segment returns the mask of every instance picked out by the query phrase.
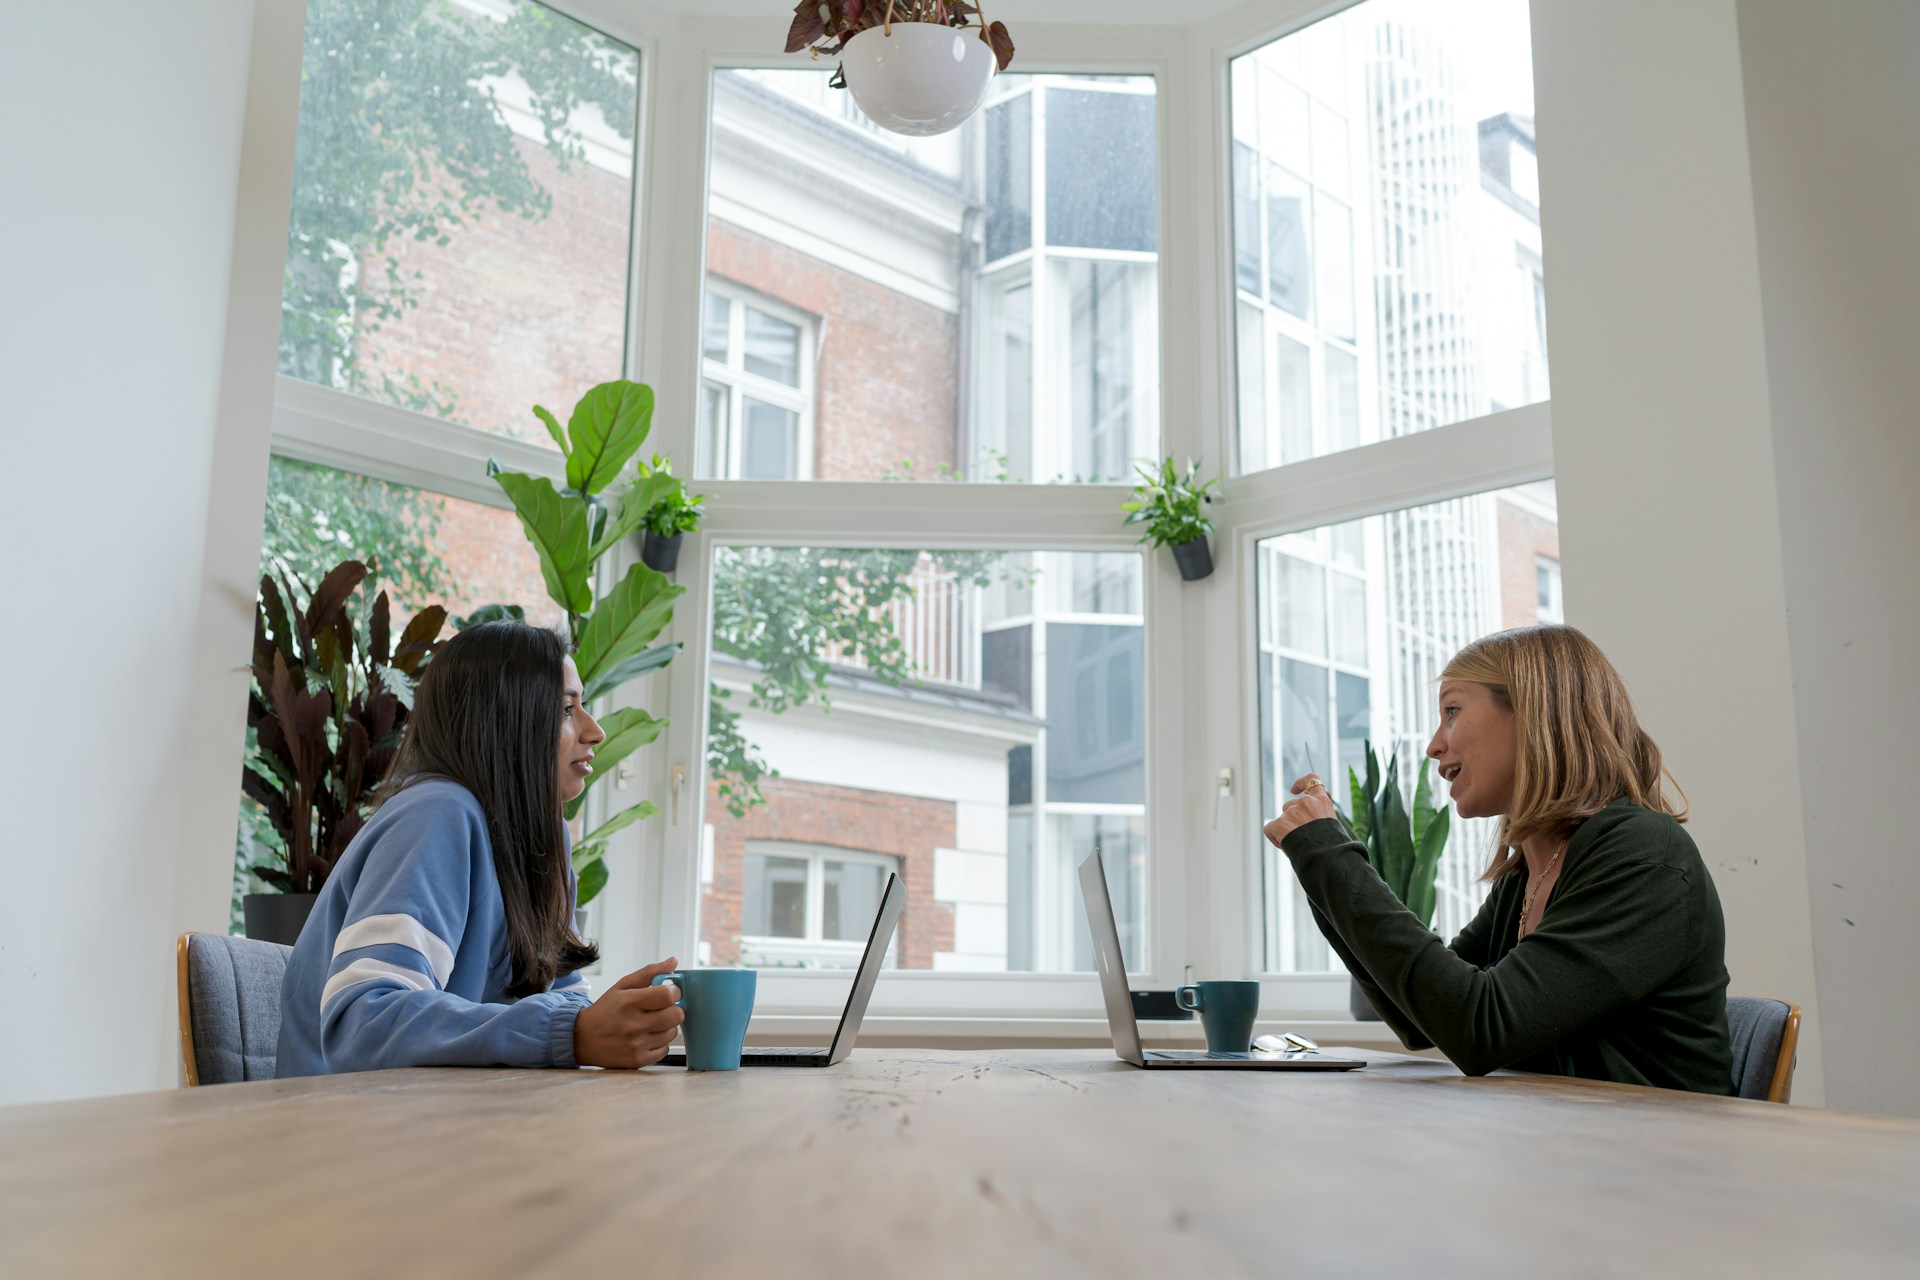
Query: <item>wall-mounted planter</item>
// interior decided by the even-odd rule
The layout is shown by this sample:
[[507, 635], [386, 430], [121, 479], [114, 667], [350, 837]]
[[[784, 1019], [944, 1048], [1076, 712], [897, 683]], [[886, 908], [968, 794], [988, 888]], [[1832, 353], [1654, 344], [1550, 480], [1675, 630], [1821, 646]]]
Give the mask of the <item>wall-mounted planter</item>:
[[657, 572], [671, 575], [675, 570], [684, 532], [662, 538], [648, 530], [643, 539], [641, 557], [643, 564]]
[[1170, 547], [1183, 580], [1190, 581], [1203, 579], [1213, 574], [1214, 566], [1207, 538], [1201, 537]]

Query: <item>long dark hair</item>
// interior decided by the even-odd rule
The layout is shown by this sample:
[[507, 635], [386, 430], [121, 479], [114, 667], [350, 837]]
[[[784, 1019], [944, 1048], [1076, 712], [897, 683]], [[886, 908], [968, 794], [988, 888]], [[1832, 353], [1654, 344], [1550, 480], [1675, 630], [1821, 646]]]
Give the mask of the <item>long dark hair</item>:
[[437, 649], [416, 690], [406, 737], [383, 792], [389, 797], [414, 782], [437, 776], [460, 783], [477, 798], [485, 814], [506, 918], [512, 982], [505, 994], [514, 999], [546, 990], [556, 977], [597, 961], [598, 949], [574, 932], [567, 845], [556, 763], [564, 706], [565, 641], [551, 631], [513, 621], [497, 621], [464, 629]]

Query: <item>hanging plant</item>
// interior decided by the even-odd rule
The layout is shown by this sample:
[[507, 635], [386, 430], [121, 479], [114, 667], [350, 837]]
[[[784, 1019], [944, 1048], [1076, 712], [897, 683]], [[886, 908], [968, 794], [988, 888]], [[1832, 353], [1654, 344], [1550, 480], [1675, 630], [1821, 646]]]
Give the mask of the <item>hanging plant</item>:
[[[993, 51], [997, 71], [1005, 71], [1014, 56], [1014, 46], [1004, 22], [987, 22], [980, 6], [961, 0], [800, 0], [790, 29], [785, 52], [793, 53], [810, 48], [814, 57], [838, 57], [852, 38], [867, 30], [899, 23], [928, 23], [963, 30], [979, 30], [979, 38]], [[846, 87], [841, 72], [835, 71], [834, 87]]]
[[[786, 48], [789, 53], [810, 47], [816, 58], [824, 54], [842, 59], [829, 84], [849, 91], [864, 114], [877, 125], [908, 136], [931, 136], [952, 130], [974, 115], [984, 101], [994, 72], [1006, 69], [1015, 51], [1004, 24], [987, 21], [976, 5], [957, 0], [804, 0], [797, 8]], [[964, 32], [978, 32], [978, 43], [962, 36]]]

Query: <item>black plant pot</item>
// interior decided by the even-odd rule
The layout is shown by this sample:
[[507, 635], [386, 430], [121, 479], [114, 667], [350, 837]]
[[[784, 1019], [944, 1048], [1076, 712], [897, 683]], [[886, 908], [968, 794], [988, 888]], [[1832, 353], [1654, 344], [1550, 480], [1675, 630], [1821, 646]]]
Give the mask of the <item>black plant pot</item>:
[[246, 936], [250, 939], [268, 941], [290, 946], [295, 944], [318, 896], [312, 893], [263, 894], [243, 895], [243, 911]]
[[684, 533], [678, 533], [664, 538], [648, 530], [644, 536], [641, 555], [642, 562], [648, 567], [663, 574], [672, 574], [675, 569]]
[[1356, 1020], [1371, 1021], [1381, 1021], [1357, 980], [1350, 977], [1350, 990], [1349, 1009], [1351, 1014]]
[[1201, 537], [1170, 547], [1183, 580], [1190, 581], [1204, 579], [1212, 574], [1214, 567], [1207, 539]]

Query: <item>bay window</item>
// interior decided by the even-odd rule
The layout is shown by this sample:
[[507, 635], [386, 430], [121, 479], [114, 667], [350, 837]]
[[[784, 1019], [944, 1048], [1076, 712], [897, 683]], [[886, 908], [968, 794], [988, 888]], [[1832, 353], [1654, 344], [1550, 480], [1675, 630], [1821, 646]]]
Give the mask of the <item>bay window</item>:
[[[667, 733], [589, 795], [589, 808], [653, 798], [662, 813], [616, 835], [588, 926], [620, 973], [658, 958], [759, 967], [763, 1014], [825, 1017], [838, 1009], [888, 871], [908, 890], [874, 1015], [1099, 1019], [1076, 864], [1102, 857], [1133, 981], [1168, 988], [1187, 977], [1262, 977], [1270, 1014], [1335, 1009], [1335, 965], [1260, 825], [1299, 772], [1343, 776], [1370, 743], [1417, 763], [1438, 663], [1486, 630], [1559, 616], [1559, 552], [1546, 412], [1545, 282], [1523, 4], [1365, 0], [1325, 19], [1304, 5], [1215, 20], [1207, 77], [1143, 29], [1115, 29], [1094, 58], [1070, 24], [1035, 30], [976, 118], [946, 136], [912, 140], [874, 128], [813, 62], [772, 54], [727, 19], [634, 16], [608, 0], [431, 0], [437, 69], [364, 48], [366, 0], [309, 0], [310, 84], [302, 99], [275, 422], [275, 499], [285, 510], [322, 475], [353, 512], [386, 512], [445, 569], [413, 593], [462, 605], [511, 601], [550, 621], [536, 565], [485, 464], [558, 476], [533, 404], [565, 412], [591, 384], [622, 375], [653, 384], [659, 401], [648, 444], [710, 499], [678, 562], [674, 662], [612, 697], [669, 716]], [[1119, 521], [1136, 461], [1166, 456], [1222, 474], [1211, 580], [1188, 583]], [[1481, 828], [1462, 822], [1447, 853], [1440, 926], [1472, 910]], [[1215, 95], [1227, 107], [1207, 152], [1167, 145], [1167, 122], [1213, 119]], [[471, 107], [413, 122], [382, 116], [436, 94]], [[305, 514], [314, 556], [351, 542]]]

